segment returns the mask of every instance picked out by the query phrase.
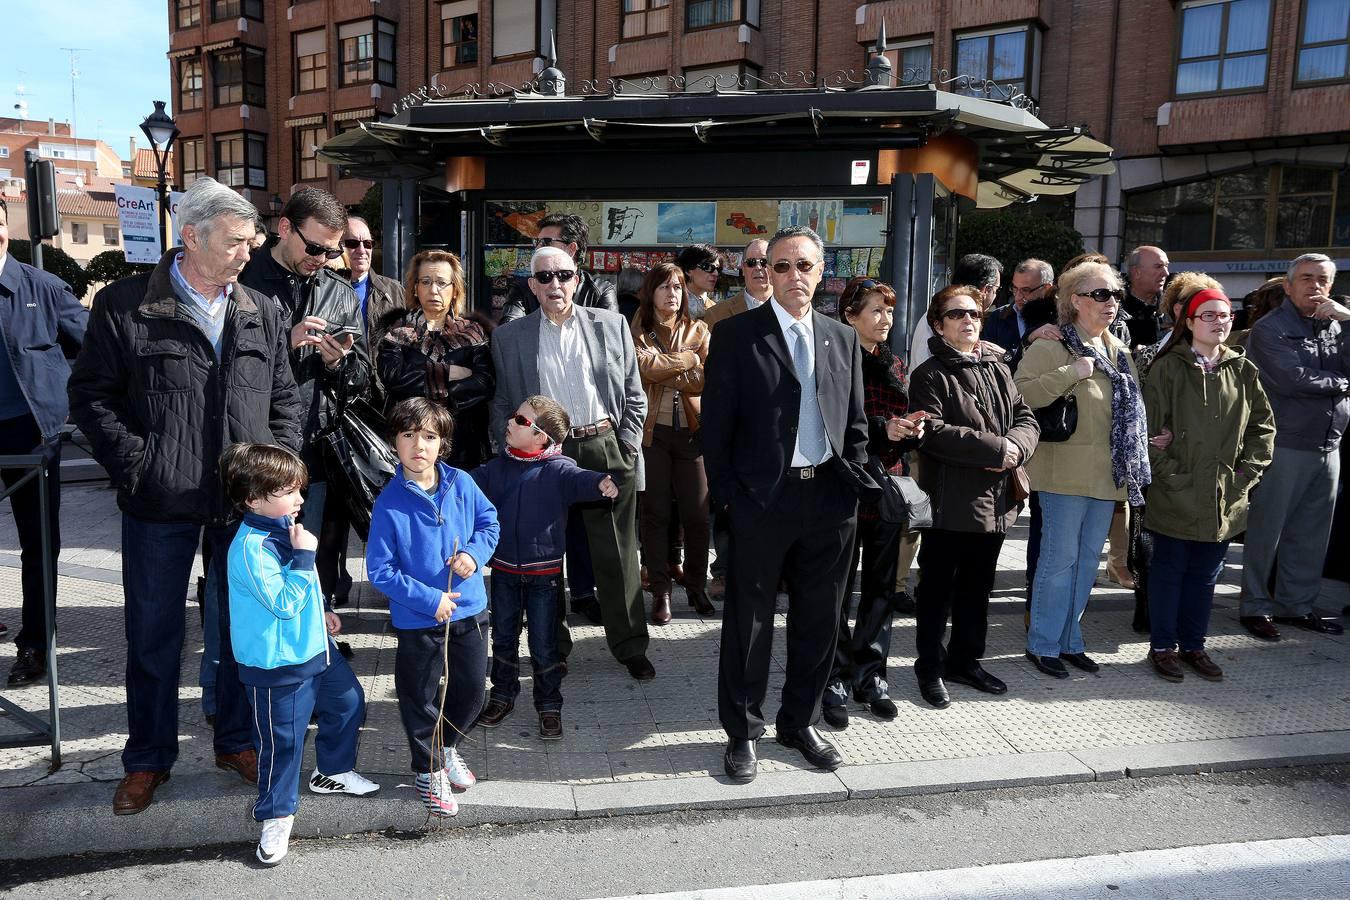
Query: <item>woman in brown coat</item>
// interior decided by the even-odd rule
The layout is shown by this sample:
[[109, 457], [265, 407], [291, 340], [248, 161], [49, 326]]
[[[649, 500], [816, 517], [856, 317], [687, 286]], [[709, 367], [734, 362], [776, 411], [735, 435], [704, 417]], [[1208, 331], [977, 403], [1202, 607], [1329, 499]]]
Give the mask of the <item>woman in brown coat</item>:
[[[980, 296], [974, 288], [951, 286], [936, 293], [926, 314], [934, 332], [929, 344], [932, 356], [911, 375], [911, 409], [928, 412], [928, 434], [921, 447], [920, 483], [932, 500], [933, 526], [924, 534], [919, 553], [920, 578], [916, 594], [916, 674], [923, 698], [939, 710], [951, 702], [943, 678], [992, 694], [1006, 693], [1006, 684], [983, 669], [979, 661], [985, 651], [988, 603], [999, 555], [1009, 526], [1017, 517], [1021, 501], [1016, 469], [1030, 458], [1037, 445], [1039, 430], [1034, 414], [1022, 398], [1002, 357], [980, 342], [982, 318]], [[943, 641], [950, 612], [952, 636], [944, 648]]]
[[672, 496], [676, 500], [685, 540], [684, 583], [690, 605], [701, 615], [712, 615], [715, 610], [706, 593], [709, 533], [709, 494], [698, 437], [700, 404], [709, 339], [708, 327], [688, 314], [683, 270], [671, 263], [659, 263], [646, 275], [639, 296], [640, 304], [632, 326], [638, 365], [648, 402], [643, 440], [646, 486], [641, 505], [640, 532], [653, 598], [651, 621], [660, 626], [671, 621], [669, 535]]

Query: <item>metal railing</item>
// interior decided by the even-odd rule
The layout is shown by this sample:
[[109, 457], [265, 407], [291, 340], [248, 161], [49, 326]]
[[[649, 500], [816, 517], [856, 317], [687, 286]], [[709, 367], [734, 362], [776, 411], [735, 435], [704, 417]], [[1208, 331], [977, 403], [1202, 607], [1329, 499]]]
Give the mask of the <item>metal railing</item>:
[[55, 563], [49, 525], [52, 514], [48, 494], [46, 459], [42, 454], [0, 455], [0, 468], [28, 470], [14, 483], [0, 490], [0, 501], [11, 497], [35, 479], [39, 499], [43, 585], [43, 601], [46, 613], [46, 653], [49, 694], [48, 720], [43, 719], [0, 695], [0, 716], [9, 716], [30, 730], [22, 732], [0, 735], [0, 748], [52, 745], [52, 758], [50, 771], [55, 772], [61, 766], [59, 691], [56, 648]]

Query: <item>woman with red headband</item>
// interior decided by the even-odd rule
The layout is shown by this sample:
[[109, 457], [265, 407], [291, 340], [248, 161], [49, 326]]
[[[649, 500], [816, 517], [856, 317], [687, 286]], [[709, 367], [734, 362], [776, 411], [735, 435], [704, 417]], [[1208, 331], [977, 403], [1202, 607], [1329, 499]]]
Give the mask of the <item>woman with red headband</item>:
[[1271, 461], [1275, 429], [1272, 411], [1253, 364], [1240, 349], [1224, 346], [1232, 327], [1232, 304], [1220, 289], [1201, 288], [1179, 298], [1185, 308], [1144, 378], [1144, 394], [1150, 437], [1150, 459], [1153, 476], [1143, 523], [1153, 540], [1149, 585], [1151, 648], [1148, 657], [1155, 671], [1168, 682], [1184, 680], [1183, 663], [1207, 681], [1222, 680], [1222, 670], [1204, 651], [1214, 590], [1231, 537], [1245, 530], [1249, 493]]

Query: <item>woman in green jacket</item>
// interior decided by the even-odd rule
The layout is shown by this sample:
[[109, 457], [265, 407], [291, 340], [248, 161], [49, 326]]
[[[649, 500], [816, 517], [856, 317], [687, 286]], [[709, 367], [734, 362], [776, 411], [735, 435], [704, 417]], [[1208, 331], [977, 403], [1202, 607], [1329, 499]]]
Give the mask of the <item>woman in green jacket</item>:
[[1231, 303], [1221, 290], [1207, 289], [1192, 293], [1166, 344], [1161, 348], [1143, 383], [1150, 435], [1150, 458], [1153, 474], [1144, 523], [1154, 542], [1149, 585], [1151, 640], [1149, 658], [1155, 671], [1166, 680], [1178, 682], [1184, 679], [1183, 662], [1208, 681], [1222, 680], [1222, 671], [1204, 651], [1214, 590], [1231, 537], [1245, 530], [1249, 492], [1271, 461], [1275, 429], [1273, 415], [1255, 366], [1240, 350], [1223, 345], [1232, 328]]

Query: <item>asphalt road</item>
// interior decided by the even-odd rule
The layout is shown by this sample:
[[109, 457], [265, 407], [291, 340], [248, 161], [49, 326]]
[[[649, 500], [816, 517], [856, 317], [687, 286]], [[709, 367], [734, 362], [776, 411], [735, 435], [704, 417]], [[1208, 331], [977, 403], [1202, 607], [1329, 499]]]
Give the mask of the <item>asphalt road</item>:
[[1350, 765], [1203, 776], [1171, 777], [725, 812], [679, 813], [545, 824], [293, 842], [290, 856], [277, 869], [265, 870], [254, 862], [250, 845], [0, 864], [0, 890], [24, 897], [284, 896], [370, 898], [392, 896], [499, 898], [588, 898], [901, 873], [1257, 840], [1350, 834]]

